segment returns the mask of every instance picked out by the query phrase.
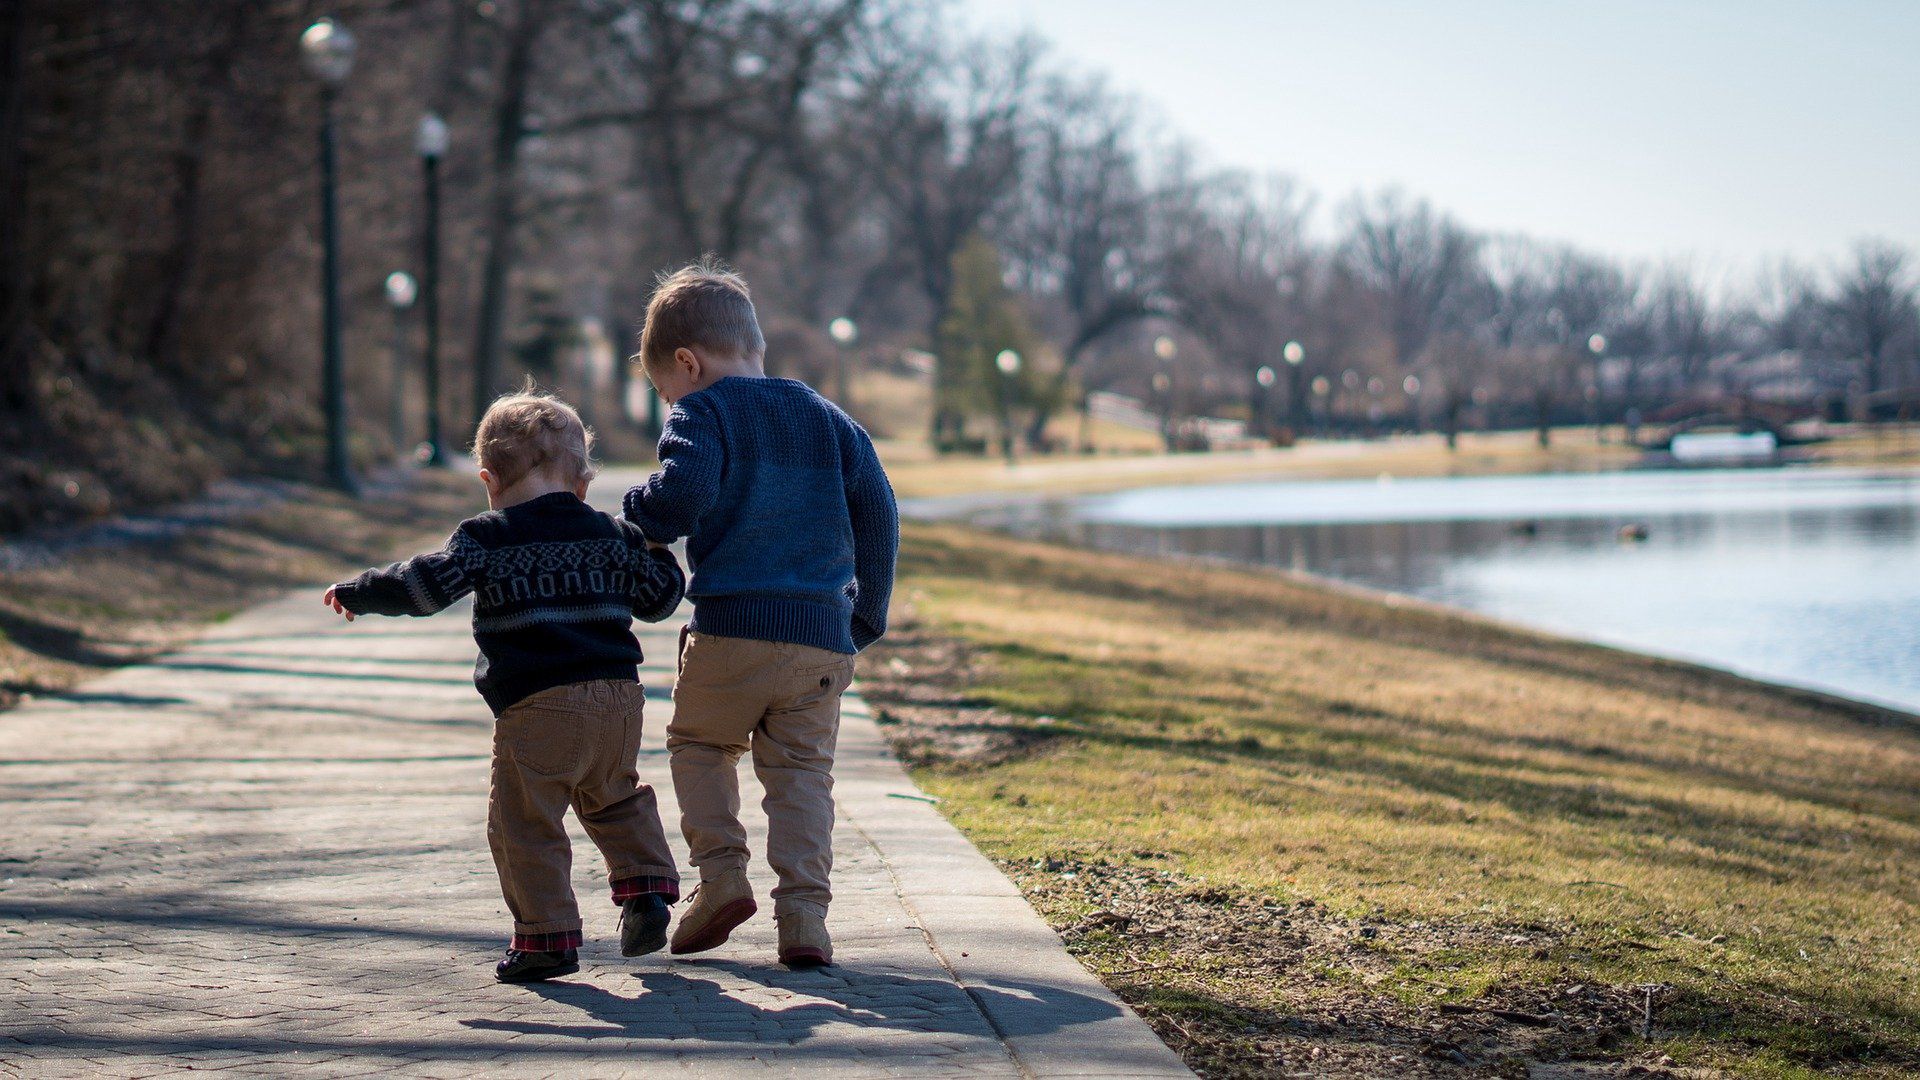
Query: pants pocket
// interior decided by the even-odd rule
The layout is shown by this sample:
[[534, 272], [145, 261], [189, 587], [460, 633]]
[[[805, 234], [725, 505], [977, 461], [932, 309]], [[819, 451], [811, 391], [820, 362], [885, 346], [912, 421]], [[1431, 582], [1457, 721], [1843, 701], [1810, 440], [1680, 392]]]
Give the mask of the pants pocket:
[[539, 775], [553, 777], [568, 775], [576, 770], [580, 762], [585, 734], [581, 717], [569, 711], [546, 709], [531, 709], [510, 714], [501, 719], [501, 742], [508, 755], [520, 766]]

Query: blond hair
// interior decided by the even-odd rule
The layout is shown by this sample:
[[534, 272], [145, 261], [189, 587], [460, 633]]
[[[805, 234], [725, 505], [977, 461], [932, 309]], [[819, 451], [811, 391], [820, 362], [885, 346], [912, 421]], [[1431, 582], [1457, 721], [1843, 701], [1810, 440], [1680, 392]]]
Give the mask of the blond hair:
[[678, 348], [697, 348], [724, 355], [746, 357], [764, 355], [765, 343], [746, 282], [712, 255], [661, 277], [648, 306], [638, 355], [650, 367], [665, 366]]
[[591, 456], [595, 436], [569, 404], [545, 392], [535, 389], [530, 379], [523, 390], [502, 396], [492, 403], [478, 425], [473, 448], [480, 465], [495, 474], [502, 486], [511, 486], [537, 470], [565, 482], [583, 482], [591, 479], [596, 471]]

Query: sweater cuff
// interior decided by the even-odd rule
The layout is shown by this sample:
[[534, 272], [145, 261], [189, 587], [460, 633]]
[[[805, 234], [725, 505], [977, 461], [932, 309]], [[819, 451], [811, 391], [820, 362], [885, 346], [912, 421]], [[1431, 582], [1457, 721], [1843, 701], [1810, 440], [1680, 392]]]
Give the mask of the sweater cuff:
[[360, 585], [358, 579], [343, 581], [330, 586], [335, 599], [343, 607], [356, 614], [365, 614], [356, 604]]
[[641, 487], [629, 488], [622, 501], [622, 512], [627, 521], [639, 529], [648, 540], [668, 545], [680, 537], [663, 526], [646, 512]]

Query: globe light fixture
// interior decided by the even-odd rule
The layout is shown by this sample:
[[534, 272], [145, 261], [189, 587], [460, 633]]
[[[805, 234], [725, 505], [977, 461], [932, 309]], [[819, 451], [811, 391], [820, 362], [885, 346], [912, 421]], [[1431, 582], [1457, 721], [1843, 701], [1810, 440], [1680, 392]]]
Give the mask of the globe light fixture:
[[1178, 350], [1177, 342], [1170, 336], [1162, 335], [1155, 339], [1153, 347], [1156, 356], [1163, 362], [1169, 362], [1176, 358]]
[[1257, 384], [1263, 388], [1269, 388], [1273, 386], [1276, 380], [1276, 372], [1271, 366], [1263, 365], [1257, 371], [1255, 376]]
[[995, 361], [996, 366], [1003, 375], [1012, 376], [1018, 372], [1022, 362], [1019, 354], [1011, 349], [1006, 349], [997, 354]]
[[1607, 347], [1607, 339], [1603, 334], [1595, 333], [1589, 337], [1587, 344], [1589, 349], [1593, 354], [1598, 355], [1604, 353]]
[[857, 340], [858, 330], [856, 324], [850, 318], [839, 317], [834, 319], [829, 323], [828, 330], [829, 335], [838, 345], [847, 346], [852, 344]]
[[1403, 381], [1402, 386], [1404, 393], [1410, 397], [1418, 395], [1421, 385], [1419, 378], [1413, 375], [1408, 375]]
[[397, 310], [404, 310], [413, 306], [418, 294], [418, 285], [413, 276], [403, 271], [396, 271], [388, 275], [385, 282], [385, 292], [389, 305]]
[[330, 18], [322, 18], [301, 34], [300, 45], [303, 61], [311, 73], [330, 86], [338, 86], [352, 70], [356, 49], [356, 40], [346, 28]]
[[437, 159], [444, 156], [449, 147], [450, 137], [448, 125], [437, 113], [429, 112], [422, 115], [416, 134], [416, 151], [423, 158]]
[[1297, 341], [1289, 341], [1283, 346], [1282, 355], [1286, 363], [1297, 366], [1303, 362], [1305, 355], [1304, 347]]

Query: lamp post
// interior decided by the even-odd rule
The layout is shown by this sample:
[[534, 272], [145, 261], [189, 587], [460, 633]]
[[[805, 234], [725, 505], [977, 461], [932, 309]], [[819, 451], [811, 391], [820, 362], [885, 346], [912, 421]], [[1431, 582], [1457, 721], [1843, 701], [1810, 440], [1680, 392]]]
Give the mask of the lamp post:
[[308, 70], [319, 79], [321, 87], [321, 122], [319, 132], [319, 165], [321, 174], [322, 278], [322, 396], [326, 433], [326, 469], [329, 482], [351, 494], [358, 489], [351, 472], [346, 441], [344, 376], [341, 349], [341, 324], [338, 270], [337, 203], [335, 187], [335, 155], [334, 100], [338, 88], [351, 70], [356, 46], [351, 33], [331, 19], [322, 18], [304, 31], [300, 40], [301, 53]]
[[858, 337], [858, 327], [851, 318], [839, 317], [830, 321], [828, 329], [829, 335], [836, 344], [834, 376], [835, 380], [835, 396], [838, 403], [843, 409], [850, 407], [849, 366], [848, 354]]
[[1420, 429], [1420, 420], [1418, 398], [1421, 386], [1420, 379], [1415, 375], [1409, 374], [1402, 380], [1402, 389], [1408, 400], [1409, 427], [1417, 434]]
[[449, 134], [447, 125], [439, 115], [430, 111], [421, 117], [415, 147], [422, 160], [424, 192], [423, 249], [421, 293], [422, 317], [425, 324], [425, 365], [427, 436], [427, 465], [444, 466], [447, 460], [441, 429], [441, 397], [439, 290], [440, 204], [439, 163], [448, 148]]
[[1255, 371], [1256, 398], [1251, 411], [1251, 434], [1263, 438], [1267, 437], [1267, 401], [1278, 375], [1270, 365], [1262, 365]]
[[1600, 421], [1600, 390], [1602, 374], [1601, 369], [1608, 343], [1605, 335], [1595, 332], [1587, 339], [1587, 347], [1593, 361], [1591, 382], [1586, 389], [1590, 425], [1594, 428], [1596, 442], [1607, 442], [1608, 439]]
[[1010, 385], [1020, 369], [1021, 357], [1014, 349], [1004, 349], [995, 356], [995, 365], [1000, 375], [997, 384], [999, 391], [1000, 432], [1003, 456], [1008, 466], [1014, 463], [1014, 448], [1011, 422]]
[[[1163, 439], [1166, 449], [1171, 453], [1175, 448], [1173, 384], [1170, 371], [1155, 374], [1153, 381], [1154, 388], [1161, 398]], [[1177, 342], [1171, 336], [1161, 335], [1155, 339], [1153, 347], [1155, 355], [1162, 365], [1170, 368], [1178, 353]]]
[[416, 300], [418, 289], [415, 279], [404, 271], [395, 271], [386, 278], [385, 293], [393, 318], [393, 338], [390, 368], [390, 428], [393, 443], [397, 450], [406, 446], [406, 420], [404, 408], [407, 352], [407, 327], [406, 316]]
[[1306, 404], [1303, 381], [1304, 373], [1302, 366], [1305, 358], [1305, 350], [1298, 340], [1289, 340], [1282, 348], [1282, 357], [1289, 370], [1289, 408], [1293, 415], [1293, 424], [1296, 430], [1303, 430], [1306, 424]]

